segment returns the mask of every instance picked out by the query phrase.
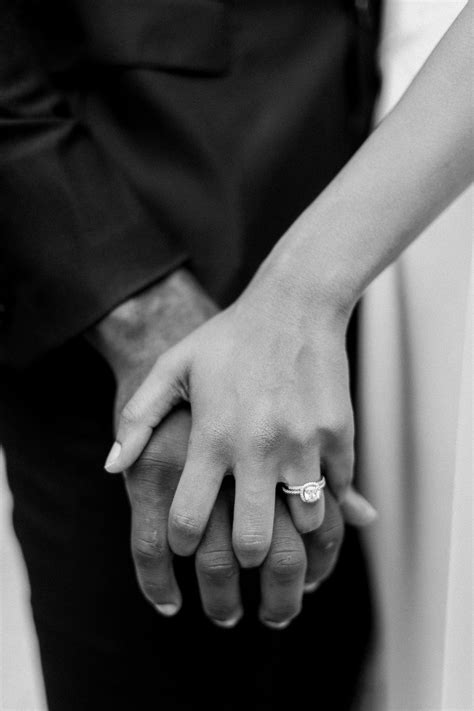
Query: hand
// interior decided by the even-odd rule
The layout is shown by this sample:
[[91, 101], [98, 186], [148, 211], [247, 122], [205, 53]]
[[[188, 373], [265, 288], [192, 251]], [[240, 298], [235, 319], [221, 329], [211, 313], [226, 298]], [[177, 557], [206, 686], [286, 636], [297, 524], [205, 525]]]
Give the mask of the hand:
[[[191, 423], [190, 413], [186, 407], [172, 412], [155, 431], [139, 460], [126, 474], [125, 480], [132, 511], [132, 552], [140, 586], [145, 596], [161, 614], [168, 616], [176, 614], [181, 606], [182, 598], [173, 570], [173, 555], [168, 545], [167, 534], [169, 509], [184, 465]], [[273, 535], [270, 550], [261, 570], [261, 593], [260, 618], [264, 624], [273, 629], [284, 629], [301, 610], [304, 591], [313, 591], [330, 573], [335, 564], [343, 537], [344, 525], [342, 514], [333, 497], [328, 493], [326, 501], [326, 515], [322, 526], [316, 531], [303, 537], [296, 531], [284, 502], [277, 498]], [[239, 584], [239, 566], [232, 547], [232, 509], [234, 495], [232, 481], [228, 476], [219, 493], [206, 530], [196, 554], [196, 569], [204, 612], [216, 625], [232, 629], [243, 615]], [[368, 518], [361, 517], [361, 503], [355, 498], [349, 505], [349, 515], [355, 516], [358, 523], [366, 523]]]
[[[191, 423], [189, 411], [181, 409], [172, 412], [155, 432], [142, 456], [127, 473], [125, 481], [132, 509], [132, 549], [140, 585], [146, 596], [164, 614], [175, 614], [181, 605], [181, 595], [176, 582], [167, 535], [169, 509], [185, 461]], [[119, 307], [101, 322], [89, 337], [114, 370], [117, 379], [116, 416], [149, 370], [159, 354], [214, 313], [215, 309], [188, 275], [180, 271]], [[220, 492], [202, 546], [198, 549], [197, 565], [204, 609], [213, 620], [228, 627], [237, 621], [241, 613], [236, 562], [231, 543], [231, 509], [233, 493], [227, 489]], [[263, 603], [262, 614], [264, 619], [278, 622], [290, 612], [292, 617], [300, 606], [301, 586], [295, 596], [294, 585], [288, 587], [290, 594], [288, 603], [281, 584], [272, 585], [273, 578], [289, 578], [282, 570], [292, 569], [295, 578], [301, 577], [301, 539], [294, 530], [284, 507], [278, 506], [275, 522], [275, 540], [265, 568], [266, 583], [262, 580]], [[325, 523], [311, 541], [307, 540], [307, 580], [311, 583], [327, 574], [337, 555], [338, 545], [327, 551], [322, 543], [330, 534], [336, 544], [342, 528], [330, 513], [333, 509], [329, 498]], [[354, 493], [347, 500], [345, 516], [356, 525], [365, 525], [373, 519], [373, 509], [363, 498]], [[279, 601], [281, 613], [273, 611], [272, 601]], [[292, 535], [281, 535], [286, 526]], [[331, 530], [327, 531], [326, 520]]]
[[[322, 467], [332, 493], [339, 502], [346, 496], [352, 476], [353, 454], [353, 419], [349, 393], [348, 368], [345, 347], [346, 318], [335, 309], [320, 308], [317, 317], [280, 283], [277, 287], [263, 270], [235, 304], [211, 319], [159, 358], [146, 380], [122, 411], [115, 445], [106, 465], [109, 471], [120, 471], [131, 466], [142, 451], [157, 424], [180, 401], [190, 401], [193, 421], [186, 464], [170, 510], [169, 539], [171, 549], [182, 556], [195, 551], [205, 529], [225, 473], [234, 473], [236, 489], [233, 529], [234, 549], [241, 566], [259, 566], [268, 554], [272, 540], [276, 483], [299, 484], [318, 479]], [[324, 497], [317, 504], [305, 504], [297, 497], [288, 497], [288, 504], [297, 529], [306, 532], [316, 529], [324, 520]]]

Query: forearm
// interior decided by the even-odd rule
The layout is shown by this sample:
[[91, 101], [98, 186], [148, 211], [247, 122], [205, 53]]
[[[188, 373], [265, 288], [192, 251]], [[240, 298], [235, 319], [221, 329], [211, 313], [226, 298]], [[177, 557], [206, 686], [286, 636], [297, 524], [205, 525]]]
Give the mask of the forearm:
[[406, 246], [469, 184], [473, 176], [472, 107], [472, 54], [471, 45], [472, 1], [446, 34], [400, 102], [320, 197], [305, 211], [279, 243], [264, 266], [282, 275], [282, 281], [307, 296], [311, 304], [328, 298], [349, 309], [374, 277], [399, 255]]

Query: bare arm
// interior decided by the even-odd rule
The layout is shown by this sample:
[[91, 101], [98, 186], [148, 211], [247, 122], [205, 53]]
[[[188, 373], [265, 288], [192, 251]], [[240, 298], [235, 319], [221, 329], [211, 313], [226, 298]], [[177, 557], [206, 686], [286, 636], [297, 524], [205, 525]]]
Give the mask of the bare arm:
[[340, 303], [344, 308], [351, 307], [372, 279], [400, 254], [420, 233], [473, 180], [474, 150], [472, 118], [473, 102], [473, 5], [471, 0], [435, 49], [401, 100], [321, 196], [305, 211], [279, 243], [263, 268], [280, 272], [286, 283], [297, 275], [299, 292], [305, 289], [308, 296], [316, 295], [318, 305], [327, 294], [333, 303]]

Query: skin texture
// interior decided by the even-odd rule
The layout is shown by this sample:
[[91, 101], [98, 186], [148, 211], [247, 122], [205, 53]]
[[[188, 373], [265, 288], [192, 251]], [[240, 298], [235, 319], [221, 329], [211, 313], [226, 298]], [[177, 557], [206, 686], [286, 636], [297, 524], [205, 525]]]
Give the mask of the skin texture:
[[[348, 385], [348, 371], [344, 345], [344, 326], [342, 322], [338, 340], [318, 327], [313, 343], [308, 340], [306, 324], [298, 322], [279, 305], [273, 311], [263, 314], [245, 302], [214, 317], [164, 354], [122, 414], [128, 424], [135, 422], [134, 402], [154, 417], [156, 405], [166, 410], [156, 416], [158, 420], [183, 398], [192, 401], [193, 420], [186, 463], [171, 508], [168, 534], [171, 547], [177, 554], [188, 555], [194, 552], [203, 534], [224, 476], [229, 471], [234, 474], [236, 489], [233, 530], [234, 549], [241, 565], [248, 567], [260, 565], [269, 551], [272, 538], [276, 485], [280, 482], [300, 484], [320, 478], [319, 467], [322, 459], [328, 481], [340, 475], [339, 488], [332, 487], [333, 494], [342, 497], [351, 481], [353, 456], [353, 427]], [[316, 504], [306, 505], [296, 496], [289, 499], [295, 525], [304, 533], [321, 526], [324, 514], [323, 498]], [[310, 378], [311, 371], [317, 375], [333, 371], [332, 379]], [[181, 359], [181, 354], [192, 359], [187, 367]], [[188, 367], [189, 379], [182, 373]]]
[[[169, 510], [185, 460], [191, 420], [189, 411], [183, 408], [172, 413], [157, 430], [139, 461], [126, 475], [125, 481], [132, 509], [132, 551], [139, 583], [146, 597], [162, 614], [169, 615], [178, 613], [182, 600], [173, 571], [173, 554], [167, 542], [167, 524]], [[303, 603], [304, 585], [313, 587], [329, 575], [336, 562], [344, 531], [344, 521], [339, 507], [331, 497], [330, 513], [318, 530], [304, 537], [296, 530], [283, 500], [279, 498], [276, 503], [276, 513], [271, 548], [261, 568], [261, 594], [260, 619], [268, 626], [283, 630], [300, 611]], [[204, 613], [215, 623], [227, 629], [236, 625], [244, 613], [239, 588], [239, 565], [233, 550], [231, 535], [234, 491], [231, 478], [227, 478], [218, 496], [206, 530], [195, 557], [196, 570]]]
[[[316, 201], [298, 219], [276, 245], [239, 299], [160, 357], [143, 384], [123, 409], [118, 428], [117, 441], [105, 467], [118, 472], [134, 464], [158, 424], [178, 402], [190, 402], [193, 418], [187, 460], [170, 510], [169, 541], [173, 551], [184, 556], [197, 550], [225, 474], [232, 471], [236, 484], [233, 529], [233, 548], [242, 567], [262, 564], [271, 548], [277, 482], [299, 484], [318, 478], [318, 469], [324, 469], [329, 491], [340, 502], [346, 497], [352, 476], [353, 426], [344, 338], [350, 312], [365, 288], [473, 178], [473, 153], [471, 103], [471, 34], [473, 5], [471, 1], [431, 56], [399, 104]], [[322, 519], [321, 507], [305, 508], [296, 501], [291, 511], [294, 524], [302, 531], [316, 530]]]
[[[175, 409], [154, 431], [141, 456], [124, 477], [132, 512], [131, 546], [139, 584], [144, 594], [162, 615], [172, 615], [179, 611], [182, 599], [173, 570], [173, 553], [168, 542], [168, 526], [169, 512], [186, 460], [192, 415], [186, 406]], [[130, 299], [112, 312], [88, 334], [88, 338], [105, 358], [114, 372], [117, 383], [115, 410], [117, 420], [123, 406], [146, 376], [160, 354], [218, 311], [193, 278], [184, 270], [179, 270], [162, 281]], [[312, 589], [329, 575], [336, 562], [344, 531], [344, 517], [356, 525], [366, 525], [374, 519], [374, 509], [360, 496], [352, 490], [342, 511], [330, 494], [326, 498], [326, 516], [317, 531], [302, 537], [293, 524], [284, 500], [277, 499], [271, 548], [261, 570], [261, 618], [267, 626], [286, 625], [301, 609], [304, 583]], [[235, 625], [243, 614], [239, 588], [239, 566], [232, 545], [232, 529], [234, 490], [232, 479], [228, 476], [223, 483], [196, 555], [196, 569], [204, 611], [216, 624], [229, 628]]]

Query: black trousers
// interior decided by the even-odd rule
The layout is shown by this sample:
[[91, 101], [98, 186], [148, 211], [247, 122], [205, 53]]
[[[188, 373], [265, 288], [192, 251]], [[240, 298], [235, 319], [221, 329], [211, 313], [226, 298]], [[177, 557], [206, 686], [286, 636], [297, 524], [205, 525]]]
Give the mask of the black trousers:
[[241, 576], [246, 615], [234, 631], [215, 628], [201, 612], [192, 559], [176, 559], [185, 604], [176, 618], [164, 619], [143, 599], [135, 578], [129, 543], [129, 507], [122, 478], [106, 474], [102, 465], [112, 438], [111, 417], [115, 383], [106, 365], [88, 345], [77, 340], [23, 373], [0, 369], [0, 434], [6, 453], [8, 479], [14, 498], [13, 523], [25, 558], [32, 591], [32, 605], [50, 711], [88, 711], [107, 709], [250, 709], [309, 708], [324, 711], [344, 711], [351, 707], [370, 646], [372, 619], [365, 565], [355, 532], [348, 530], [336, 572], [313, 596], [306, 596], [302, 615], [284, 632], [266, 630], [257, 620], [259, 589], [258, 571], [247, 571]]

